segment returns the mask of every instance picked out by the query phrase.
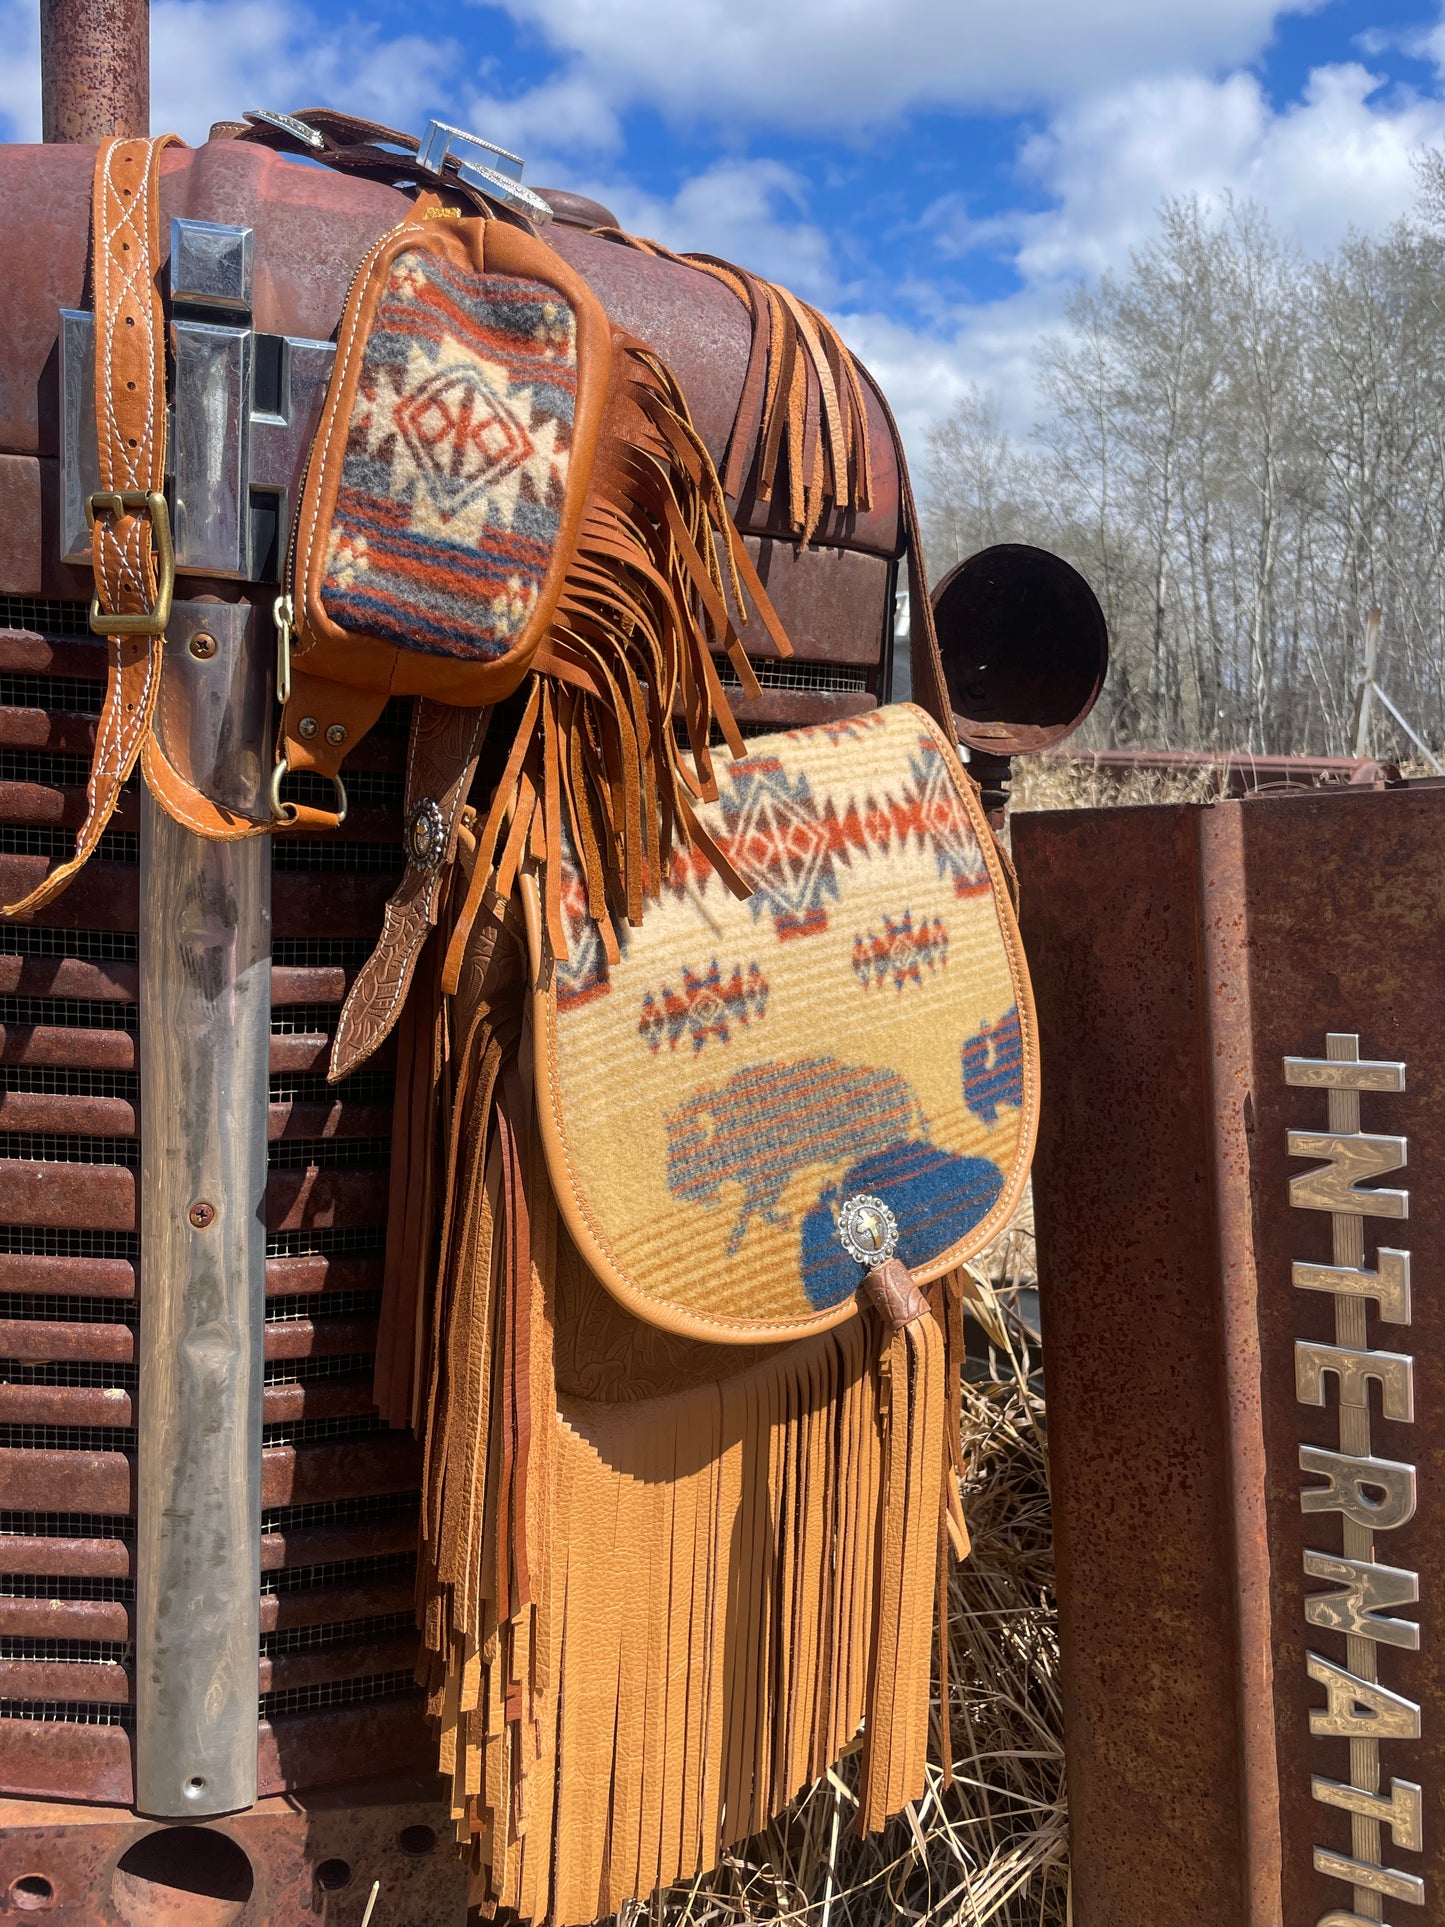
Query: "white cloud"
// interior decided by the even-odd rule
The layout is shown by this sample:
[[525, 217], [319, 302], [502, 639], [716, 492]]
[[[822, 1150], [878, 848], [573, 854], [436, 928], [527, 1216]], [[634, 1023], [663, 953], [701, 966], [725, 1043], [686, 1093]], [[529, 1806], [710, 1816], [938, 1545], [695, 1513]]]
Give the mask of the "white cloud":
[[1410, 208], [1415, 186], [1411, 157], [1425, 144], [1445, 138], [1445, 102], [1409, 94], [1386, 94], [1381, 81], [1355, 62], [1317, 69], [1310, 75], [1302, 99], [1280, 113], [1270, 106], [1255, 75], [1236, 73], [1216, 82], [1194, 74], [1138, 82], [1069, 107], [1024, 146], [1020, 162], [1054, 200], [1049, 212], [1020, 218], [1017, 265], [1029, 282], [1095, 272], [1120, 262], [1151, 231], [1153, 212], [1162, 197], [1195, 194], [1216, 202], [1226, 191], [1261, 202], [1279, 227], [1311, 250], [1332, 246], [1351, 225], [1377, 231]]
[[573, 68], [512, 97], [481, 90], [469, 96], [463, 110], [461, 124], [521, 155], [528, 165], [528, 177], [552, 186], [560, 162], [553, 157], [595, 156], [617, 154], [624, 140], [619, 116], [596, 84], [581, 69]]
[[1045, 212], [1018, 212], [975, 224], [955, 196], [934, 205], [922, 226], [943, 233], [945, 254], [983, 245], [999, 250], [1020, 278], [1018, 291], [991, 302], [971, 304], [942, 321], [925, 293], [917, 303], [922, 324], [912, 330], [879, 314], [860, 312], [844, 319], [844, 331], [889, 392], [916, 461], [929, 423], [946, 413], [970, 382], [994, 389], [1011, 432], [1026, 433], [1038, 408], [1032, 357], [1040, 336], [1063, 325], [1067, 294], [1078, 281], [1127, 267], [1129, 252], [1153, 236], [1159, 202], [1169, 195], [1196, 195], [1219, 204], [1227, 192], [1260, 203], [1283, 234], [1315, 253], [1336, 244], [1351, 226], [1377, 234], [1410, 210], [1416, 190], [1412, 159], [1424, 145], [1445, 141], [1445, 101], [1386, 89], [1361, 66], [1349, 63], [1316, 69], [1297, 103], [1276, 112], [1253, 75], [1176, 75], [1108, 89], [1058, 112], [1020, 151], [1021, 170], [1052, 202]]
[[40, 140], [41, 113], [39, 67], [39, 8], [30, 0], [0, 0], [0, 44], [6, 48], [6, 58], [0, 62], [0, 133], [10, 140], [36, 141]]
[[[707, 252], [737, 262], [762, 275], [780, 281], [815, 303], [825, 304], [837, 298], [837, 279], [828, 236], [807, 218], [807, 182], [792, 169], [773, 159], [721, 160], [685, 180], [673, 197], [661, 197], [623, 180], [555, 170], [544, 177], [548, 185], [565, 185], [608, 205], [625, 229], [681, 251]], [[529, 178], [544, 179], [542, 171], [529, 169]]]
[[237, 118], [244, 109], [264, 106], [284, 110], [324, 103], [416, 132], [428, 108], [443, 94], [461, 56], [453, 44], [418, 35], [386, 39], [376, 27], [354, 19], [325, 28], [306, 10], [275, 0], [154, 0], [151, 16], [152, 126], [182, 133], [191, 142], [203, 141], [212, 120]]
[[1310, 11], [1324, 0], [1089, 0], [1028, 0], [963, 7], [955, 0], [665, 0], [484, 0], [504, 7], [518, 22], [543, 32], [557, 53], [582, 62], [592, 79], [619, 105], [642, 101], [681, 116], [851, 131], [885, 124], [914, 107], [984, 107], [1073, 98], [1108, 85], [1119, 76], [1186, 67], [1211, 70], [1249, 60], [1267, 43], [1280, 13]]
[[[418, 35], [386, 39], [377, 28], [357, 20], [325, 26], [305, 9], [276, 0], [155, 0], [151, 12], [152, 129], [178, 132], [191, 143], [203, 141], [213, 120], [235, 118], [246, 108], [265, 106], [286, 110], [324, 102], [415, 131], [439, 98], [445, 98], [462, 57], [453, 43]], [[38, 140], [40, 127], [38, 12], [33, 0], [0, 0], [0, 33], [8, 54], [0, 70], [0, 132], [16, 140]]]

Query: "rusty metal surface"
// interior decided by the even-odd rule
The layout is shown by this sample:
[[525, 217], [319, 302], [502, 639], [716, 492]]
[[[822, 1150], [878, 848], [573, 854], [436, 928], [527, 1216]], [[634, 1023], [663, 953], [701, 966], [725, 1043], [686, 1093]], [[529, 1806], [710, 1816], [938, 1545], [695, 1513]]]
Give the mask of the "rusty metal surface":
[[[1380, 1681], [1420, 1708], [1420, 1739], [1380, 1742], [1381, 1773], [1423, 1786], [1426, 1814], [1437, 1814], [1445, 1783], [1445, 1691], [1439, 1662], [1445, 1531], [1445, 1303], [1431, 1285], [1445, 1231], [1445, 1094], [1437, 907], [1445, 893], [1445, 792], [1347, 787], [1192, 808], [1063, 813], [1018, 819], [1013, 830], [1050, 1095], [1035, 1169], [1064, 1652], [1077, 1927], [1156, 1927], [1187, 1890], [1192, 1923], [1298, 1927], [1352, 1917], [1351, 1886], [1314, 1868], [1314, 1851], [1355, 1854], [1349, 1815], [1312, 1797], [1311, 1778], [1351, 1781], [1350, 1742], [1309, 1732], [1324, 1695], [1306, 1674], [1306, 1653], [1355, 1666], [1343, 1635], [1305, 1621], [1305, 1549], [1340, 1556], [1339, 1515], [1302, 1512], [1301, 1447], [1339, 1449], [1341, 1407], [1332, 1381], [1322, 1408], [1298, 1399], [1295, 1344], [1337, 1342], [1329, 1295], [1293, 1287], [1293, 1263], [1330, 1263], [1330, 1223], [1290, 1205], [1287, 1131], [1326, 1129], [1324, 1097], [1284, 1083], [1284, 1056], [1323, 1057], [1326, 1033], [1358, 1033], [1362, 1055], [1406, 1064], [1404, 1092], [1362, 1099], [1364, 1128], [1407, 1138], [1408, 1224], [1368, 1221], [1366, 1264], [1377, 1242], [1412, 1249], [1418, 1282], [1409, 1327], [1372, 1324], [1368, 1344], [1412, 1356], [1416, 1421], [1370, 1416], [1370, 1452], [1418, 1468], [1418, 1510], [1378, 1543], [1377, 1559], [1420, 1575], [1419, 1650], [1378, 1645]], [[1425, 1918], [1436, 1918], [1445, 1888], [1445, 1840], [1427, 1819], [1422, 1854], [1380, 1835], [1378, 1862], [1424, 1881]], [[1127, 1397], [1100, 1396], [1127, 1370]]]
[[1044, 1104], [1034, 1178], [1045, 1339], [1073, 1850], [1072, 1879], [1077, 1927], [1159, 1927], [1188, 1895], [1192, 1927], [1237, 1927], [1244, 1915], [1233, 1539], [1218, 1361], [1223, 1340], [1213, 1219], [1209, 1065], [1201, 1042], [1207, 1013], [1199, 981], [1194, 814], [1184, 808], [1027, 814], [1013, 821], [1013, 853], [1021, 874], [1023, 931], [1039, 1009]]
[[[171, 220], [176, 217], [250, 225], [255, 233], [255, 326], [259, 331], [325, 339], [333, 332], [356, 265], [370, 243], [400, 219], [408, 203], [390, 187], [295, 164], [260, 147], [216, 140], [197, 150], [170, 150], [162, 159], [161, 220], [162, 259], [168, 259]], [[0, 249], [11, 292], [5, 353], [0, 358], [0, 453], [56, 455], [55, 349], [60, 307], [83, 308], [94, 147], [38, 147], [0, 146]], [[4, 552], [0, 548], [0, 588], [13, 592]]]
[[1265, 791], [1352, 786], [1376, 787], [1399, 780], [1396, 766], [1368, 758], [1294, 755], [1269, 755], [1240, 752], [1220, 753], [1182, 750], [1121, 748], [1117, 749], [1072, 749], [1061, 753], [1065, 761], [1084, 763], [1112, 775], [1204, 773], [1214, 777], [1214, 793], [1235, 797]]
[[149, 132], [149, 0], [40, 0], [43, 139], [47, 142], [97, 142], [117, 135], [134, 137]]
[[3, 580], [7, 592], [18, 595], [40, 595], [57, 591], [47, 588], [46, 547], [43, 537], [45, 524], [41, 463], [35, 456], [0, 453], [0, 554], [3, 558]]
[[[798, 548], [793, 543], [749, 535], [745, 539], [762, 581], [801, 662], [818, 661], [873, 667], [878, 661], [892, 621], [893, 568], [885, 557], [851, 549]], [[764, 659], [775, 659], [767, 637], [754, 637], [751, 624], [741, 631], [747, 651]]]
[[55, 1449], [33, 1447], [0, 1447], [0, 1503], [7, 1510], [25, 1514], [89, 1514], [105, 1516], [127, 1516], [134, 1505], [133, 1466], [122, 1452]]
[[[397, 1775], [388, 1781], [351, 1783], [325, 1798], [271, 1796], [246, 1814], [197, 1827], [164, 1828], [121, 1810], [18, 1800], [0, 1802], [0, 1896], [13, 1896], [17, 1882], [50, 1889], [44, 1918], [64, 1927], [264, 1927], [305, 1920], [336, 1927], [358, 1927], [374, 1882], [381, 1882], [373, 1927], [461, 1927], [466, 1915], [464, 1872], [450, 1845], [449, 1819], [435, 1778]], [[349, 1739], [386, 1745], [389, 1735], [383, 1721], [359, 1731], [352, 1722]], [[285, 1777], [273, 1759], [271, 1779]]]
[[[121, 1725], [0, 1718], [0, 1760], [4, 1761], [6, 1790], [39, 1798], [91, 1800], [124, 1808], [132, 1796], [132, 1772], [129, 1739]], [[36, 1861], [16, 1859], [15, 1871], [3, 1885], [8, 1898], [14, 1882], [40, 1866]], [[82, 1864], [76, 1864], [77, 1876], [87, 1871]], [[85, 1889], [69, 1889], [76, 1898]], [[0, 1846], [8, 1862], [8, 1847]]]

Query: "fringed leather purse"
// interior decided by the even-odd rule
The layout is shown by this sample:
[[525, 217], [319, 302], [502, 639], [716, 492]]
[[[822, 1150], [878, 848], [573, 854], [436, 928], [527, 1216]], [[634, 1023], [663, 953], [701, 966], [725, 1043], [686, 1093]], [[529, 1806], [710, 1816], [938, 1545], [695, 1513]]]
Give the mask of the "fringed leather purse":
[[[862, 1737], [859, 1828], [872, 1830], [922, 1791], [930, 1721], [929, 1671], [947, 1556], [967, 1549], [959, 1495], [963, 1264], [1009, 1217], [1026, 1177], [1038, 1105], [1033, 1011], [1006, 875], [949, 728], [904, 704], [833, 725], [755, 739], [722, 770], [690, 849], [674, 853], [642, 928], [605, 933], [591, 915], [585, 861], [562, 830], [544, 880], [527, 841], [517, 856], [521, 897], [494, 888], [495, 850], [464, 829], [461, 867], [480, 912], [455, 917], [450, 961], [432, 965], [433, 1000], [415, 997], [401, 1044], [404, 1088], [443, 1092], [440, 1165], [430, 1178], [424, 1125], [397, 1145], [412, 1196], [434, 1182], [442, 1239], [436, 1266], [414, 1239], [390, 1269], [377, 1364], [382, 1410], [421, 1429], [426, 1452], [419, 1590], [424, 1676], [479, 1903], [568, 1927], [710, 1867]], [[935, 646], [927, 620], [916, 624], [915, 676]]]

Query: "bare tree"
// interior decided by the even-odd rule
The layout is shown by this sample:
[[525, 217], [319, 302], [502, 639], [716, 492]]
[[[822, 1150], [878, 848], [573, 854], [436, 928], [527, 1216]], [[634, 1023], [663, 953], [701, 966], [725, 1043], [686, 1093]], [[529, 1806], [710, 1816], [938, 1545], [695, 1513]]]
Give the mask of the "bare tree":
[[[1047, 413], [1023, 445], [1009, 442], [994, 398], [975, 390], [930, 436], [925, 491], [934, 555], [945, 563], [996, 540], [1033, 540], [1067, 555], [1094, 584], [1110, 626], [1115, 664], [1094, 730], [1117, 740], [1323, 751], [1349, 748], [1363, 625], [1371, 607], [1385, 610], [1381, 668], [1391, 692], [1434, 743], [1445, 736], [1445, 154], [1422, 160], [1420, 218], [1377, 240], [1355, 235], [1325, 258], [1306, 261], [1251, 203], [1166, 202], [1154, 240], [1131, 257], [1128, 272], [1075, 292], [1063, 331], [1039, 345], [1039, 382]], [[1381, 753], [1403, 746], [1381, 725]]]

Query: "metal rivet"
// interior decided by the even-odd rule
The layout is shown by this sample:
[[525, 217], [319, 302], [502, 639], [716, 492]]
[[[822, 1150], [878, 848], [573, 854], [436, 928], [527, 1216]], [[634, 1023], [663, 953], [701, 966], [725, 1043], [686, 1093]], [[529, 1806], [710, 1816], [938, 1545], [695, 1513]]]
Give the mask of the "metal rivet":
[[339, 746], [347, 740], [348, 732], [346, 727], [337, 722], [328, 727], [325, 733], [327, 742], [333, 746]]
[[310, 740], [317, 735], [320, 726], [314, 717], [307, 716], [301, 719], [298, 725], [298, 733], [304, 740]]
[[204, 631], [198, 631], [192, 637], [189, 644], [190, 653], [199, 660], [209, 660], [217, 654], [218, 644], [214, 636]]
[[191, 1225], [198, 1230], [204, 1230], [212, 1224], [216, 1216], [216, 1209], [210, 1202], [199, 1201], [190, 1207], [188, 1214]]

